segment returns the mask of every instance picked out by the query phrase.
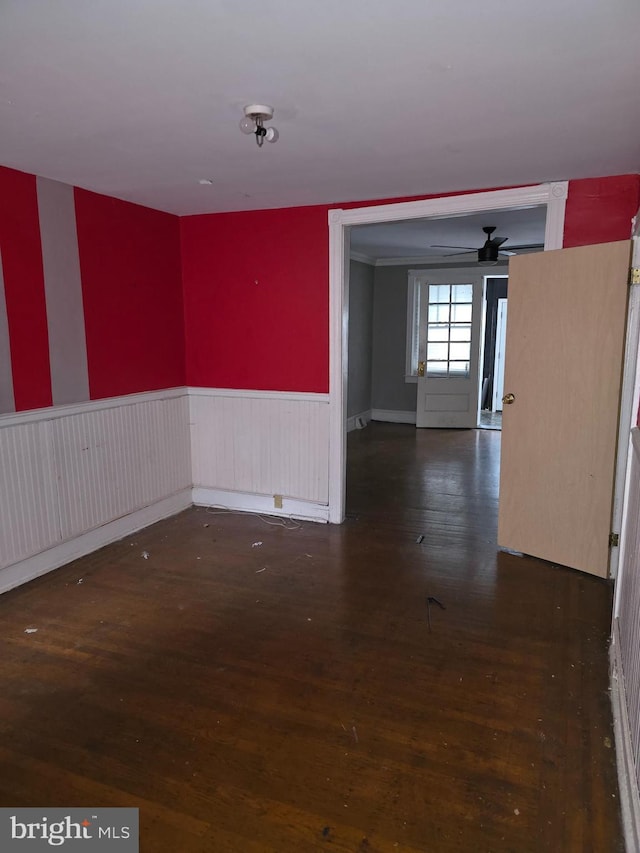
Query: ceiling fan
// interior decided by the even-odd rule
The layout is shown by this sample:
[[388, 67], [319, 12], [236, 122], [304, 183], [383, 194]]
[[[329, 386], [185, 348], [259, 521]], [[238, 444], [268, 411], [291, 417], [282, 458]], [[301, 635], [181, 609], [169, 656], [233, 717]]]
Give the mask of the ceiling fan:
[[467, 254], [477, 252], [477, 259], [479, 264], [486, 265], [495, 265], [498, 261], [500, 255], [507, 256], [512, 256], [516, 254], [518, 250], [542, 248], [544, 244], [533, 244], [517, 246], [512, 246], [507, 249], [502, 249], [501, 246], [510, 238], [506, 237], [492, 237], [493, 232], [496, 230], [496, 226], [484, 226], [482, 229], [487, 236], [485, 243], [481, 248], [456, 246], [432, 245], [431, 248], [464, 249], [469, 250], [468, 252], [454, 253], [455, 254]]

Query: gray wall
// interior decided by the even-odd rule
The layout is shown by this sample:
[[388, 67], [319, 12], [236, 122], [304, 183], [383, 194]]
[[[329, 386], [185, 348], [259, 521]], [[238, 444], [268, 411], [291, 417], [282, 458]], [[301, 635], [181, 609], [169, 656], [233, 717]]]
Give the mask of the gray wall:
[[407, 299], [408, 266], [375, 267], [374, 287], [373, 338], [372, 381], [372, 408], [379, 409], [416, 412], [416, 383], [405, 383]]
[[86, 401], [90, 399], [82, 289], [75, 210], [74, 190], [72, 186], [37, 176], [36, 182], [48, 328], [49, 352], [53, 406]]
[[8, 320], [6, 307], [2, 258], [0, 253], [0, 414], [15, 411], [15, 406], [9, 333]]
[[370, 410], [372, 383], [371, 377], [372, 355], [372, 331], [374, 288], [374, 267], [354, 260], [350, 261], [349, 293], [349, 329], [347, 418]]

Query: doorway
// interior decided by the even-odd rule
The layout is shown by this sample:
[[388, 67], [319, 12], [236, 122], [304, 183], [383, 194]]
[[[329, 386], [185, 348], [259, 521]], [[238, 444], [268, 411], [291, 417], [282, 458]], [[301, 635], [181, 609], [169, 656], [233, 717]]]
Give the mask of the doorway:
[[346, 419], [348, 320], [348, 301], [350, 242], [350, 228], [355, 225], [419, 219], [444, 218], [485, 211], [519, 209], [535, 206], [546, 206], [547, 211], [544, 246], [545, 250], [562, 247], [567, 182], [537, 186], [394, 204], [374, 206], [349, 210], [333, 210], [329, 212], [330, 308], [330, 406], [329, 521], [341, 524], [345, 515], [346, 469]]
[[502, 430], [502, 400], [504, 388], [504, 371], [506, 334], [508, 307], [508, 275], [485, 276], [485, 315], [483, 349], [482, 389], [478, 427], [483, 429]]

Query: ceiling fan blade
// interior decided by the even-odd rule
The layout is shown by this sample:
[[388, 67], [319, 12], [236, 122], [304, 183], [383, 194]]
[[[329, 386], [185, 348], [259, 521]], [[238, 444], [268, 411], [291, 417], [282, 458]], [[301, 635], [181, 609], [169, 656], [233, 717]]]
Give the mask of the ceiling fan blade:
[[507, 237], [494, 237], [496, 238], [492, 238], [489, 242], [495, 246], [499, 247], [500, 246], [510, 238]]
[[509, 246], [509, 250], [515, 251], [527, 249], [539, 249], [544, 248], [543, 242], [538, 244], [516, 245]]
[[478, 250], [474, 247], [470, 247], [466, 246], [465, 247], [459, 246], [443, 245], [433, 244], [428, 248], [438, 248], [459, 249], [463, 249], [471, 251], [475, 251]]
[[500, 249], [498, 253], [500, 255], [509, 256], [515, 256], [518, 254], [514, 251], [510, 250], [504, 250]]
[[470, 254], [477, 254], [477, 250], [470, 250], [472, 251], [461, 252], [447, 253], [449, 254], [442, 256], [445, 257], [453, 257], [465, 255]]

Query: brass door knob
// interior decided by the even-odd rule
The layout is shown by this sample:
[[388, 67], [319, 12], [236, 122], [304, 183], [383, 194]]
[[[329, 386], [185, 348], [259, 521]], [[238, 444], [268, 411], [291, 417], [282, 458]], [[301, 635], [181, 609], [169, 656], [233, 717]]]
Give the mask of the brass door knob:
[[418, 364], [417, 374], [420, 378], [425, 376], [425, 361], [419, 361]]
[[503, 396], [502, 400], [503, 404], [510, 405], [511, 403], [512, 405], [515, 400], [515, 395], [512, 393], [507, 393], [507, 394]]

